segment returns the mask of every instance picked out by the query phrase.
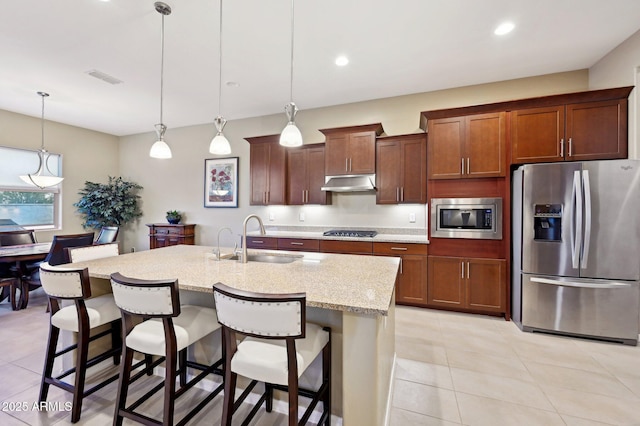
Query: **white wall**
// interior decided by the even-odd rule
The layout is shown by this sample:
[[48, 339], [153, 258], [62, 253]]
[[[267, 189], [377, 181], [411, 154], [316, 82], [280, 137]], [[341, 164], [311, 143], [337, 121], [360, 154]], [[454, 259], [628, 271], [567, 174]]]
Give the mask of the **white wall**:
[[[332, 206], [274, 206], [262, 207], [249, 205], [249, 146], [244, 137], [278, 134], [287, 122], [283, 114], [229, 121], [224, 131], [232, 146], [232, 156], [239, 157], [239, 208], [203, 208], [204, 174], [204, 159], [215, 157], [208, 153], [208, 145], [214, 133], [213, 124], [176, 128], [171, 128], [171, 117], [166, 117], [167, 132], [166, 139], [174, 152], [171, 161], [148, 158], [148, 151], [156, 137], [152, 129], [147, 133], [120, 138], [120, 173], [142, 185], [144, 218], [125, 236], [125, 250], [134, 247], [139, 250], [148, 248], [148, 229], [144, 223], [165, 222], [165, 211], [174, 209], [184, 212], [183, 222], [196, 224], [196, 244], [214, 245], [218, 228], [230, 226], [237, 236], [222, 233], [221, 240], [222, 245], [232, 246], [241, 232], [242, 221], [248, 214], [257, 213], [270, 225], [293, 225], [396, 227], [426, 228], [426, 209], [424, 205], [382, 206], [375, 205], [375, 195], [355, 194], [334, 194]], [[419, 132], [420, 111], [464, 106], [555, 94], [588, 90], [588, 71], [582, 70], [572, 72], [480, 85], [309, 110], [302, 105], [296, 121], [303, 134], [305, 143], [324, 142], [324, 136], [316, 129], [321, 129], [381, 122], [387, 135], [394, 135]], [[416, 213], [416, 223], [409, 223], [409, 213]], [[304, 223], [298, 221], [300, 211], [307, 216]], [[268, 221], [269, 213], [274, 213], [275, 221]]]
[[[63, 175], [65, 179], [62, 184], [62, 229], [54, 231], [38, 231], [36, 237], [40, 242], [51, 241], [53, 234], [69, 234], [85, 232], [81, 226], [82, 220], [77, 214], [72, 204], [79, 200], [78, 192], [84, 185], [84, 181], [106, 182], [109, 175], [118, 176], [119, 170], [119, 150], [118, 137], [81, 128], [50, 121], [45, 122], [45, 148], [52, 153], [63, 154]], [[4, 146], [35, 150], [39, 149], [41, 144], [41, 119], [11, 112], [0, 110], [0, 145]], [[54, 108], [53, 104], [49, 104], [48, 108]], [[34, 102], [37, 100], [34, 92]]]
[[[640, 31], [638, 31], [605, 56], [589, 69], [589, 89], [599, 89], [613, 87], [631, 86], [640, 84]], [[640, 133], [638, 128], [640, 124], [640, 95], [637, 89], [633, 89], [629, 99], [629, 158], [640, 159]]]

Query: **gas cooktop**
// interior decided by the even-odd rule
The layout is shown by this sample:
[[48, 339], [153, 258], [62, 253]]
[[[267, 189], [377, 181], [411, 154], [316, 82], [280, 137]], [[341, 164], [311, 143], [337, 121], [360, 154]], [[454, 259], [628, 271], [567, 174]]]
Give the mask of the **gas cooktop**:
[[371, 230], [330, 230], [324, 232], [323, 235], [326, 236], [351, 237], [360, 238], [372, 238], [377, 235], [377, 231]]

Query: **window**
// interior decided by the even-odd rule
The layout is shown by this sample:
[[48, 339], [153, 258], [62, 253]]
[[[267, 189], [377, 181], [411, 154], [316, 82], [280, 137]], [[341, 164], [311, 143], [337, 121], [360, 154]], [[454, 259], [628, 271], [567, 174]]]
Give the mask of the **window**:
[[[31, 229], [51, 229], [60, 227], [60, 212], [61, 190], [60, 185], [41, 189], [23, 182], [18, 176], [36, 172], [39, 165], [39, 160], [37, 151], [0, 147], [0, 223], [8, 223], [13, 222], [23, 227]], [[49, 168], [53, 174], [61, 174], [61, 154], [50, 154], [48, 161]]]

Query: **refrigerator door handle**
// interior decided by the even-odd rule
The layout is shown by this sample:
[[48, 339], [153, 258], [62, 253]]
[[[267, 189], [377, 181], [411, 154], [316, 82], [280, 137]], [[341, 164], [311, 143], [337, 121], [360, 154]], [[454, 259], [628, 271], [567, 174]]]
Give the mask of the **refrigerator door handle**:
[[591, 197], [589, 173], [587, 169], [582, 172], [582, 181], [584, 193], [584, 206], [585, 210], [584, 219], [585, 223], [584, 224], [584, 241], [582, 249], [581, 266], [582, 269], [586, 269], [588, 264], [588, 255], [590, 246], [592, 217], [591, 210]]
[[563, 281], [545, 278], [536, 277], [532, 277], [530, 280], [531, 282], [535, 282], [543, 284], [548, 284], [560, 286], [583, 288], [603, 289], [626, 288], [631, 286], [631, 284], [619, 282], [614, 282], [602, 284], [579, 282]]
[[574, 173], [572, 195], [572, 206], [574, 210], [574, 217], [571, 221], [572, 244], [571, 248], [572, 256], [572, 266], [575, 270], [579, 268], [579, 261], [580, 253], [579, 249], [582, 245], [582, 226], [583, 206], [581, 182], [581, 173], [577, 169]]

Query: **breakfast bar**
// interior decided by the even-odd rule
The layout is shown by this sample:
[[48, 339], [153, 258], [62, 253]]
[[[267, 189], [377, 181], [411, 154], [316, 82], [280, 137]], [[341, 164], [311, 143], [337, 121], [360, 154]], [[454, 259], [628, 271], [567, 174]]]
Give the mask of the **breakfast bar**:
[[[110, 275], [115, 272], [139, 279], [179, 279], [181, 303], [213, 306], [212, 285], [218, 282], [243, 290], [270, 293], [284, 293], [303, 292], [307, 294], [307, 320], [331, 327], [333, 346], [332, 398], [333, 414], [342, 418], [346, 426], [384, 424], [389, 412], [395, 351], [394, 289], [399, 266], [399, 258], [379, 256], [365, 256], [303, 252], [278, 252], [270, 253], [260, 250], [249, 250], [250, 255], [270, 254], [270, 260], [243, 263], [230, 259], [217, 260], [212, 247], [180, 245], [72, 264], [71, 267], [88, 267], [93, 286], [107, 288]], [[279, 263], [277, 256], [286, 256], [289, 263]], [[223, 254], [232, 250], [222, 249]]]

